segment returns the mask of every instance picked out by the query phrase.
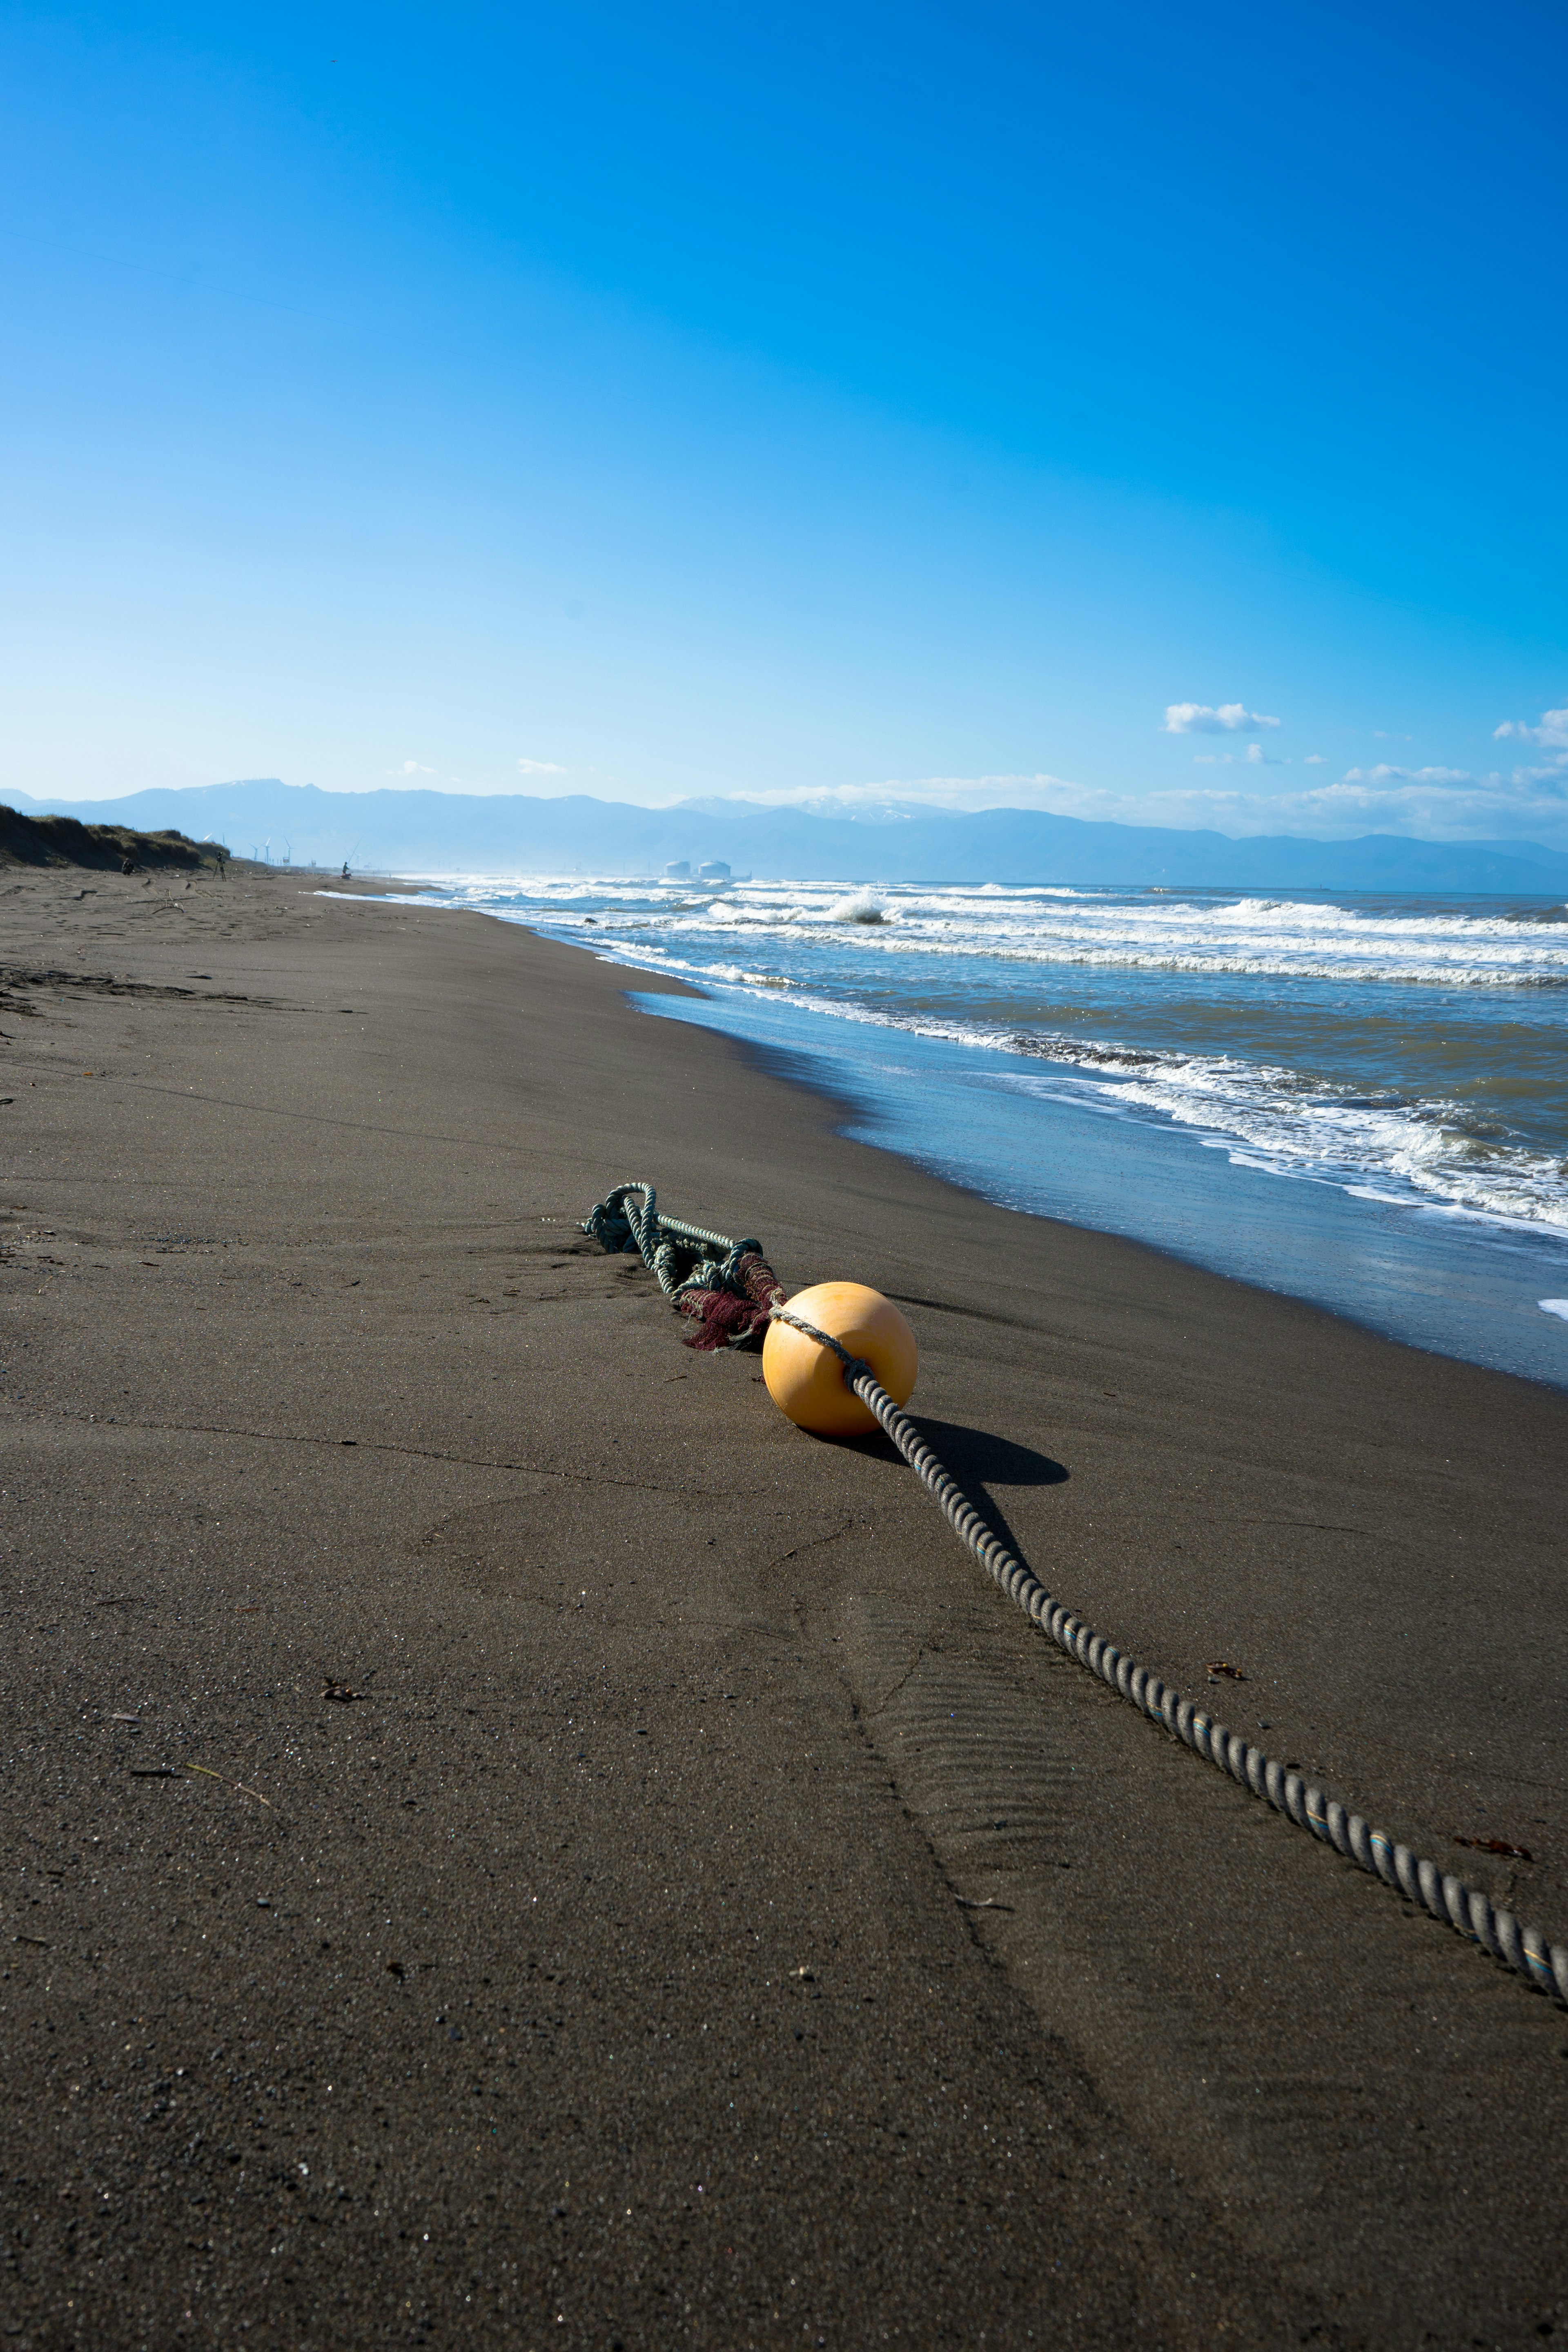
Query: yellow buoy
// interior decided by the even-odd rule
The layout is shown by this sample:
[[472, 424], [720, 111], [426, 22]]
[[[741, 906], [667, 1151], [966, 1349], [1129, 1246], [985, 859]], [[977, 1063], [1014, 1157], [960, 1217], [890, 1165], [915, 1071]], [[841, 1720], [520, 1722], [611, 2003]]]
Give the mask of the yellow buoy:
[[[832, 1280], [806, 1289], [787, 1301], [788, 1310], [837, 1339], [852, 1355], [867, 1361], [893, 1402], [901, 1406], [912, 1391], [918, 1370], [918, 1346], [907, 1320], [889, 1299], [865, 1285]], [[787, 1323], [776, 1320], [769, 1325], [763, 1350], [763, 1377], [770, 1394], [785, 1415], [801, 1427], [826, 1435], [861, 1434], [879, 1425], [868, 1407], [847, 1387], [839, 1358]]]

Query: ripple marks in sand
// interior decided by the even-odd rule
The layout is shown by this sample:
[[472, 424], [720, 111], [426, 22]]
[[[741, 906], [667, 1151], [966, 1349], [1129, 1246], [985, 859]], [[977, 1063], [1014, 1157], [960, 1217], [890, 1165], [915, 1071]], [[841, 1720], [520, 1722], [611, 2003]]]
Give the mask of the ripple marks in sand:
[[[1279, 1820], [1139, 1720], [1042, 1642], [1020, 1647], [955, 1609], [932, 1622], [873, 1600], [841, 1616], [868, 1734], [973, 1930], [1050, 2033], [1068, 2042], [1110, 2107], [1223, 2210], [1230, 2230], [1295, 2293], [1314, 2292], [1324, 2232], [1365, 2238], [1388, 2284], [1371, 2342], [1417, 2315], [1436, 2342], [1458, 2341], [1500, 2290], [1529, 2305], [1544, 2278], [1564, 2278], [1559, 2212], [1521, 2138], [1476, 2131], [1472, 2074], [1478, 2063], [1508, 2086], [1518, 2106], [1563, 2104], [1541, 2030], [1547, 2012], [1509, 1977], [1475, 1968], [1445, 1931], [1347, 1864], [1336, 1869]], [[1445, 2215], [1501, 2189], [1518, 2223], [1505, 2282], [1478, 2279]]]

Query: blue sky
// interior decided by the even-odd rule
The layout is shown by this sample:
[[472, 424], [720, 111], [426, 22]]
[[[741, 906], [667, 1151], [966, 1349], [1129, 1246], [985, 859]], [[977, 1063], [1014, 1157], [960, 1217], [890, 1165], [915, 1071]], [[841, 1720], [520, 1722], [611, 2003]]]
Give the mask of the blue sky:
[[0, 788], [77, 797], [262, 773], [346, 790], [402, 782], [665, 802], [688, 795], [1020, 805], [1226, 829], [1531, 836], [1568, 847], [1568, 470], [1563, 465], [1566, 17], [1553, 5], [1058, 8], [1025, 7], [271, 9], [8, 10], [0, 20], [0, 256], [7, 325], [0, 412], [6, 538]]

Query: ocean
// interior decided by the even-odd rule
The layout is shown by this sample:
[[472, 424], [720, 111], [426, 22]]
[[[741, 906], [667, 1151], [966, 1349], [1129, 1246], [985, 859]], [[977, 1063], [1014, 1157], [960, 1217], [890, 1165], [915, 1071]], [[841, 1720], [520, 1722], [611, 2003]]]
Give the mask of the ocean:
[[1010, 1207], [1136, 1238], [1215, 1271], [1315, 1302], [1397, 1339], [1568, 1386], [1568, 908], [1539, 900], [1294, 891], [1276, 898], [1219, 889], [743, 882], [721, 888], [605, 877], [455, 877], [421, 893], [423, 902], [480, 909], [586, 946], [633, 969], [675, 974], [702, 990], [700, 1001], [639, 995], [652, 1017], [693, 1020], [742, 1038], [842, 1105], [842, 1126]]

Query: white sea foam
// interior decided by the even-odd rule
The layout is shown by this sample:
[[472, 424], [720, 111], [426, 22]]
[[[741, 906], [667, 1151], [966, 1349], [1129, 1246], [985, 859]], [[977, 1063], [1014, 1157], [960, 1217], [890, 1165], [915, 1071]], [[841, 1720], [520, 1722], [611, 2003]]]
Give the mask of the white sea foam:
[[1568, 1321], [1568, 1299], [1543, 1299], [1537, 1302], [1542, 1310]]
[[849, 894], [836, 901], [824, 911], [822, 920], [832, 923], [853, 923], [864, 925], [880, 925], [889, 919], [885, 899], [872, 892], [860, 891]]
[[1440, 909], [1380, 911], [1304, 899], [1075, 890], [1065, 886], [858, 887], [839, 883], [732, 885], [721, 896], [658, 891], [647, 881], [605, 877], [455, 877], [445, 888], [461, 901], [508, 913], [525, 898], [537, 915], [549, 911], [563, 923], [584, 919], [572, 906], [589, 898], [605, 921], [665, 936], [702, 936], [721, 926], [776, 931], [821, 924], [863, 925], [868, 949], [892, 955], [980, 956], [1025, 962], [1222, 974], [1432, 982], [1464, 988], [1568, 986], [1568, 926]]
[[[1001, 1030], [978, 1024], [899, 1013], [795, 988], [791, 1006], [849, 1023], [923, 1036], [980, 1051], [1026, 1056], [1045, 1066], [1033, 1081], [1033, 1090], [1047, 1094], [1055, 1084], [1106, 1110], [1144, 1108], [1185, 1128], [1209, 1130], [1205, 1139], [1242, 1163], [1281, 1176], [1314, 1176], [1342, 1184], [1356, 1197], [1464, 1211], [1492, 1222], [1568, 1232], [1568, 1169], [1551, 1155], [1478, 1137], [1467, 1128], [1462, 1105], [1439, 1100], [1377, 1102], [1294, 1070], [1227, 1056], [1152, 1052], [1104, 1042]], [[1368, 1176], [1401, 1181], [1407, 1189], [1398, 1193], [1350, 1180]], [[719, 977], [713, 969], [689, 962], [680, 967], [696, 979]]]
[[[1494, 917], [1443, 912], [1382, 914], [1318, 903], [1248, 898], [1209, 903], [1196, 898], [1007, 890], [1001, 886], [930, 891], [910, 886], [847, 892], [839, 885], [788, 886], [752, 884], [708, 903], [679, 902], [626, 918], [637, 929], [696, 938], [720, 926], [770, 931], [852, 922], [864, 927], [868, 950], [902, 958], [934, 955], [1046, 964], [1236, 976], [1371, 980], [1471, 988], [1568, 986], [1568, 939], [1561, 929]], [[589, 890], [613, 904], [638, 895], [629, 886], [578, 882], [569, 895]], [[547, 903], [569, 896], [558, 880], [539, 891]]]
[[[1568, 1231], [1568, 1161], [1489, 1124], [1458, 1098], [1410, 1087], [1393, 1068], [1387, 1085], [1342, 1083], [1265, 1055], [1163, 1047], [998, 1021], [990, 1007], [1071, 990], [1073, 971], [1152, 974], [1140, 1003], [1164, 1004], [1169, 993], [1154, 975], [1190, 975], [1181, 983], [1335, 982], [1337, 1005], [1391, 983], [1447, 991], [1531, 991], [1568, 987], [1568, 927], [1421, 902], [1354, 904], [1194, 892], [1110, 892], [1052, 886], [854, 888], [840, 882], [733, 885], [719, 898], [609, 877], [454, 880], [447, 902], [480, 907], [589, 941], [615, 960], [763, 996], [788, 989], [791, 1006], [844, 1022], [923, 1035], [999, 1057], [997, 1082], [1068, 1093], [1082, 1107], [1168, 1119], [1254, 1168], [1334, 1182], [1358, 1196], [1548, 1230]], [[1315, 999], [1273, 991], [1283, 1038]], [[933, 992], [958, 1009], [933, 1013], [910, 1001]], [[1127, 982], [1109, 979], [1095, 987], [1124, 992]], [[1412, 1029], [1429, 1018], [1411, 1003]]]

